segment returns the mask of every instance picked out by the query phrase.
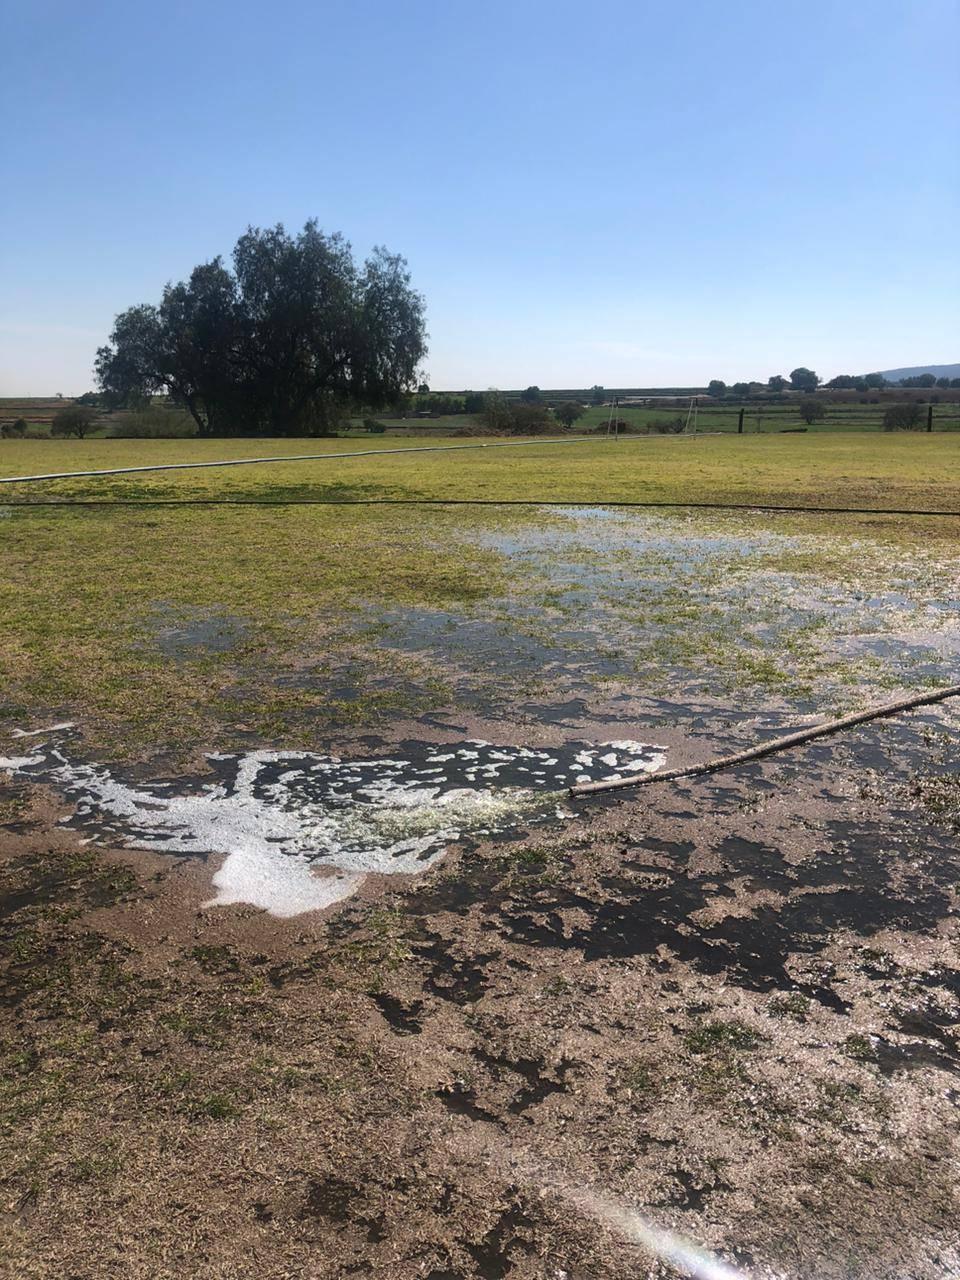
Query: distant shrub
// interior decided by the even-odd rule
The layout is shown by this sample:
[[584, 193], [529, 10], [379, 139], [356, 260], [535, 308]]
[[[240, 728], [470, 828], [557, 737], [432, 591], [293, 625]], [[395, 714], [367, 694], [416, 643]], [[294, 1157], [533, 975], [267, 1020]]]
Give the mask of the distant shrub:
[[511, 429], [512, 417], [510, 403], [503, 394], [496, 389], [492, 388], [483, 396], [483, 410], [480, 416], [480, 423], [487, 433], [496, 435], [508, 433]]
[[532, 435], [557, 432], [557, 422], [545, 405], [510, 401], [499, 391], [492, 389], [484, 396], [484, 409], [480, 419], [480, 425], [489, 434], [502, 435], [506, 434], [523, 435]]
[[677, 418], [670, 420], [664, 420], [654, 421], [650, 423], [651, 429], [660, 434], [680, 434], [684, 429], [684, 422], [683, 418], [678, 416]]
[[569, 429], [585, 412], [585, 407], [577, 401], [564, 401], [555, 406], [554, 412], [556, 419]]
[[921, 406], [916, 403], [898, 403], [888, 407], [884, 413], [883, 424], [884, 431], [910, 430], [919, 429], [922, 421]]
[[0, 427], [0, 435], [4, 438], [22, 438], [26, 436], [28, 429], [28, 425], [25, 419], [21, 417], [12, 422], [4, 422]]
[[182, 438], [197, 435], [197, 425], [190, 415], [182, 410], [156, 407], [145, 409], [125, 415], [116, 421], [110, 428], [107, 434], [113, 438]]
[[805, 399], [799, 403], [799, 413], [802, 419], [809, 425], [817, 421], [824, 419], [826, 415], [826, 409], [823, 403], [813, 399]]
[[508, 429], [512, 434], [523, 435], [533, 435], [554, 432], [556, 428], [556, 422], [543, 404], [521, 403], [515, 403], [510, 406], [510, 424]]
[[97, 415], [94, 409], [88, 406], [77, 404], [70, 404], [59, 410], [52, 419], [50, 431], [52, 436], [71, 436], [82, 439], [90, 432], [94, 425]]
[[368, 433], [375, 434], [384, 434], [387, 428], [385, 424], [377, 420], [369, 418], [363, 418], [363, 427]]

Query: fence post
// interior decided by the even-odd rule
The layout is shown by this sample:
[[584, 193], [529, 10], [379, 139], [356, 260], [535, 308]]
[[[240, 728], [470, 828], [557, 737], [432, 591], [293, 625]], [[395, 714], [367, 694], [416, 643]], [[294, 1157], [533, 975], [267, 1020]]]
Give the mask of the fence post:
[[932, 433], [933, 427], [934, 408], [932, 403], [928, 404], [927, 425], [927, 431]]
[[742, 434], [743, 432], [744, 414], [745, 410], [742, 406], [739, 411], [738, 428], [738, 433]]

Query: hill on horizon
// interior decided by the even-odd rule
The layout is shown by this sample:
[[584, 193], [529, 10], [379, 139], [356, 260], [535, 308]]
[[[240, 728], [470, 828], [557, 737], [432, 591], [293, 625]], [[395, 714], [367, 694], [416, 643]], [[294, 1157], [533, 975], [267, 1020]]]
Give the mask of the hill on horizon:
[[950, 378], [960, 377], [960, 363], [908, 367], [886, 370], [878, 370], [890, 382], [897, 382], [904, 378], [931, 374], [937, 378], [945, 377]]

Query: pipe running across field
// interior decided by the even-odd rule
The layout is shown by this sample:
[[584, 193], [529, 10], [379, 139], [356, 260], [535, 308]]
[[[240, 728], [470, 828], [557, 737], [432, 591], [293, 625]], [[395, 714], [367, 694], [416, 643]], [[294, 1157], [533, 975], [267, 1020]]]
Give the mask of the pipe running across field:
[[[0, 477], [0, 484], [9, 484], [175, 470], [280, 463], [310, 460], [333, 460], [349, 458], [479, 449], [584, 443], [597, 443], [605, 438], [598, 436], [587, 436], [513, 441], [478, 442], [469, 444], [401, 447], [389, 449], [373, 449], [344, 452], [340, 451], [302, 455], [287, 455], [180, 463], [156, 464], [83, 471]], [[649, 439], [650, 437], [638, 436], [634, 439]]]
[[691, 766], [665, 770], [638, 776], [623, 777], [576, 785], [569, 789], [570, 797], [582, 797], [702, 775], [728, 769], [754, 760], [759, 759], [854, 726], [921, 706], [935, 703], [960, 695], [960, 684], [916, 695], [806, 728], [738, 753]]

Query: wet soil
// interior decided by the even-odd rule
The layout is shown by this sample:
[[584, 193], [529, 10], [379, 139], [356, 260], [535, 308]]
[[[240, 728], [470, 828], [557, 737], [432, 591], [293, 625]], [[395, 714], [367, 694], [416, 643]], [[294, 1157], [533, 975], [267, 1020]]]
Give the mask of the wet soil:
[[[564, 1198], [567, 1185], [593, 1188], [712, 1248], [753, 1276], [951, 1276], [958, 1250], [956, 1176], [960, 1122], [960, 866], [954, 834], [918, 807], [912, 784], [918, 770], [955, 768], [956, 717], [938, 707], [727, 776], [696, 780], [580, 808], [576, 821], [463, 851], [399, 888], [382, 878], [337, 912], [280, 921], [245, 907], [203, 910], [211, 869], [203, 861], [78, 847], [78, 833], [52, 824], [60, 808], [19, 784], [3, 793], [20, 810], [4, 838], [4, 1001], [16, 1067], [7, 1078], [21, 1141], [4, 1178], [15, 1257], [33, 1260], [14, 1274], [113, 1275], [121, 1249], [126, 1275], [243, 1274], [239, 1256], [256, 1257], [260, 1274], [510, 1277], [659, 1275], [646, 1253]], [[174, 1223], [190, 1220], [190, 1248]]]
[[[124, 851], [117, 833], [71, 827], [72, 807], [44, 785], [18, 778], [0, 788], [0, 908], [4, 1155], [0, 1180], [9, 1276], [388, 1277], [392, 1280], [609, 1280], [677, 1274], [640, 1240], [628, 1211], [713, 1251], [736, 1274], [790, 1280], [942, 1280], [960, 1275], [960, 802], [957, 798], [959, 707], [948, 702], [739, 769], [568, 806], [574, 816], [456, 843], [416, 876], [372, 875], [338, 907], [282, 920], [248, 906], [204, 907], [220, 858]], [[551, 685], [467, 704], [456, 699], [384, 729], [329, 732], [323, 748], [355, 757], [476, 738], [537, 748], [629, 737], [663, 745], [673, 766], [758, 741], [823, 710], [820, 694], [724, 696], [711, 672], [678, 679], [666, 698], [638, 674], [576, 688], [559, 665]], [[479, 690], [473, 641], [446, 651]], [[415, 643], [445, 646], [433, 619]], [[952, 674], [949, 645], [936, 675]]]

